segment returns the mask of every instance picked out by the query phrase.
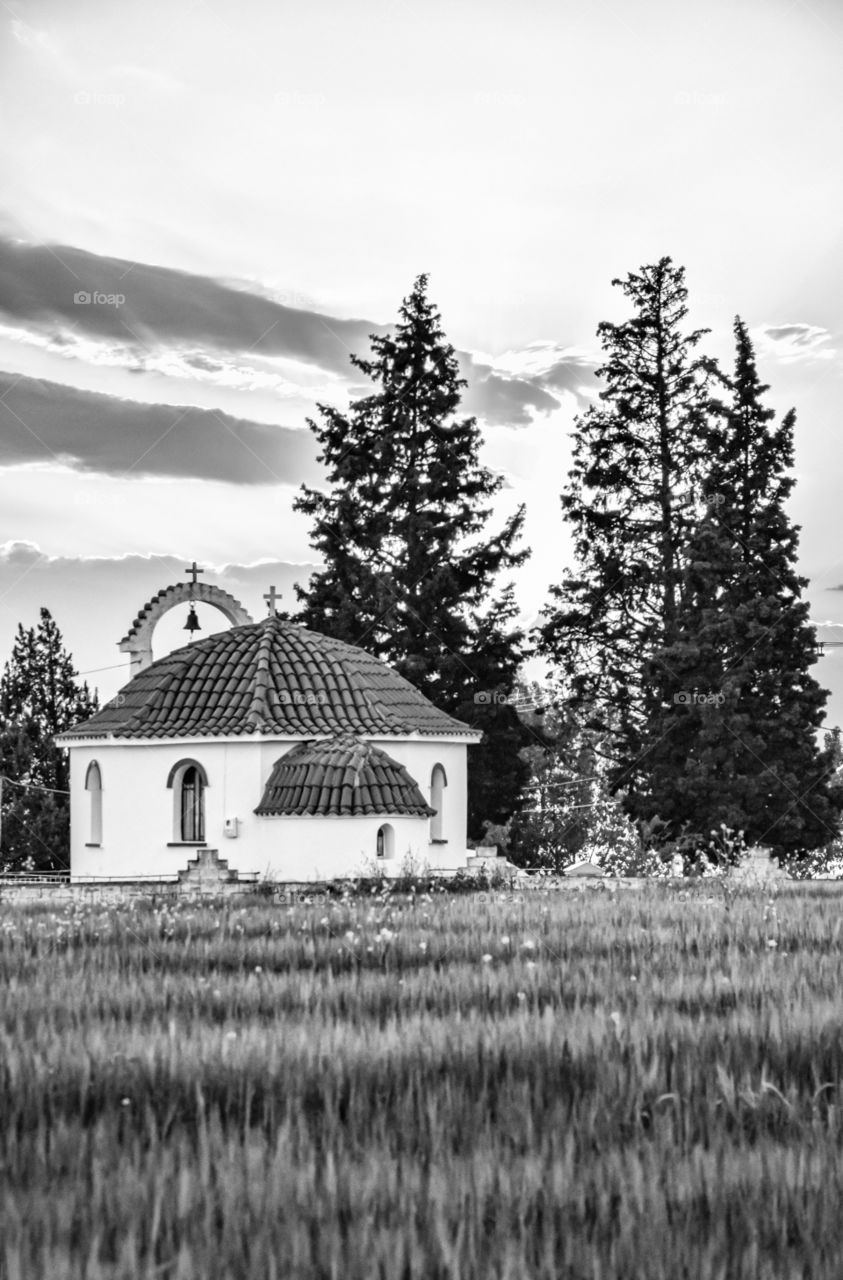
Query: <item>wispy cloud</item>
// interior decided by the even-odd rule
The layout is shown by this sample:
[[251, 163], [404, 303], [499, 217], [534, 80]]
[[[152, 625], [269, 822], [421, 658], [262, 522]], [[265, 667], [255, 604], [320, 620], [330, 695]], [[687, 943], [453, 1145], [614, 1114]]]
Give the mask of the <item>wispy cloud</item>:
[[463, 405], [466, 411], [476, 414], [492, 425], [527, 426], [533, 420], [534, 412], [547, 414], [557, 410], [566, 397], [571, 397], [578, 408], [596, 394], [594, 362], [577, 348], [570, 348], [547, 342], [536, 342], [521, 350], [507, 352], [497, 357], [488, 357], [477, 353], [467, 358], [466, 373], [469, 386]]
[[31, 244], [0, 240], [0, 308], [9, 318], [52, 333], [65, 329], [145, 355], [176, 346], [212, 351], [286, 357], [346, 374], [351, 351], [363, 352], [373, 326], [367, 322], [326, 317], [212, 279], [182, 271], [98, 255], [68, 246]]
[[[264, 393], [280, 401], [300, 399], [338, 403], [368, 392], [351, 362], [351, 354], [369, 354], [372, 333], [385, 334], [389, 327], [369, 321], [341, 319], [271, 296], [254, 286], [240, 286], [176, 270], [97, 255], [65, 246], [28, 244], [0, 238], [0, 314], [7, 322], [0, 330], [8, 341], [91, 367], [122, 368], [133, 374], [153, 374], [228, 390]], [[490, 425], [527, 426], [537, 414], [553, 413], [568, 395], [578, 403], [594, 393], [593, 362], [578, 349], [540, 342], [495, 357], [458, 350], [462, 372], [469, 384], [461, 407]]]
[[321, 474], [316, 461], [316, 445], [310, 432], [260, 424], [215, 411], [175, 405], [145, 404], [99, 393], [78, 390], [56, 383], [0, 372], [0, 466], [36, 463], [61, 463], [75, 469], [113, 475], [151, 475], [199, 478], [241, 484], [298, 484], [303, 480], [317, 480]]
[[752, 335], [759, 350], [764, 354], [775, 358], [784, 363], [813, 360], [833, 360], [837, 354], [836, 350], [828, 345], [833, 338], [828, 330], [819, 326], [802, 323], [792, 323], [779, 325], [763, 325], [754, 330]]

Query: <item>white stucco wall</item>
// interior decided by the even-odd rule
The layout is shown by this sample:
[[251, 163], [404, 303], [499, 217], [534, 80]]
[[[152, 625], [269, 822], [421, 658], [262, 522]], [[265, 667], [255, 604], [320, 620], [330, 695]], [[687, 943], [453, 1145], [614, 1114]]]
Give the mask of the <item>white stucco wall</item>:
[[[383, 822], [390, 822], [394, 830], [394, 857], [383, 862], [386, 873], [398, 873], [407, 852], [422, 865], [451, 868], [466, 865], [467, 749], [465, 740], [395, 739], [379, 738], [371, 741], [405, 766], [429, 802], [433, 766], [441, 763], [447, 776], [443, 807], [443, 844], [430, 844], [430, 819], [399, 816], [348, 817], [260, 817], [254, 814], [275, 761], [297, 744], [290, 740], [243, 738], [224, 741], [204, 739], [81, 742], [71, 746], [71, 877], [173, 875], [195, 856], [195, 847], [175, 843], [173, 790], [166, 787], [169, 771], [187, 757], [203, 765], [209, 781], [205, 794], [205, 845], [218, 849], [231, 868], [273, 879], [319, 879], [356, 874], [376, 862], [376, 835]], [[97, 760], [102, 775], [102, 839], [99, 847], [90, 847], [90, 797], [84, 786], [90, 761]], [[238, 818], [238, 838], [224, 837], [225, 819]]]

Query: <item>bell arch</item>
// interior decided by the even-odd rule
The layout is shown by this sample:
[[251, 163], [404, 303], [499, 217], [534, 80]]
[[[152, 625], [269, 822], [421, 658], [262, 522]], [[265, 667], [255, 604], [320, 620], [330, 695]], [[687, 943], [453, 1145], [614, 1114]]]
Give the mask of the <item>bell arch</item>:
[[229, 593], [215, 585], [198, 583], [177, 583], [160, 591], [141, 609], [128, 632], [119, 643], [120, 650], [130, 655], [130, 676], [134, 676], [153, 662], [152, 634], [160, 618], [171, 609], [183, 603], [204, 603], [218, 609], [233, 626], [245, 625], [253, 621], [252, 617], [239, 601]]

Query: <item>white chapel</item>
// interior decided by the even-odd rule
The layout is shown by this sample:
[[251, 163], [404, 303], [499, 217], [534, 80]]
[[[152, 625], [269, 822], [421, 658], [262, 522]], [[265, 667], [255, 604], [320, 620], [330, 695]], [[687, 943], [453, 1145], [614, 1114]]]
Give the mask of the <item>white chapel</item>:
[[379, 868], [398, 875], [409, 854], [416, 866], [445, 871], [466, 866], [467, 750], [482, 734], [438, 709], [389, 666], [357, 647], [307, 630], [273, 615], [203, 638], [153, 662], [148, 634], [156, 616], [184, 599], [205, 599], [235, 620], [247, 614], [228, 594], [197, 581], [167, 589], [147, 605], [120, 646], [132, 654], [133, 679], [93, 717], [60, 736], [71, 757], [71, 879], [174, 876], [203, 850], [218, 849], [233, 873], [280, 881], [311, 881], [358, 875]]

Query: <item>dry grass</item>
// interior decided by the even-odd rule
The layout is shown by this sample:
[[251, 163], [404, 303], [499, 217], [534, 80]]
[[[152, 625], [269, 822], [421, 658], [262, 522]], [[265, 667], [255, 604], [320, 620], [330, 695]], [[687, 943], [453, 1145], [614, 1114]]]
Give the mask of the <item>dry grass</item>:
[[841, 1134], [841, 919], [836, 901], [805, 888], [775, 903], [754, 892], [730, 898], [707, 885], [684, 895], [666, 886], [606, 893], [499, 892], [465, 897], [372, 898], [294, 906], [168, 905], [62, 909], [0, 907], [0, 977], [3, 999], [0, 1051], [0, 1276], [24, 1280], [111, 1277], [203, 1280], [275, 1277], [406, 1280], [518, 1278], [838, 1277], [843, 1249]]

